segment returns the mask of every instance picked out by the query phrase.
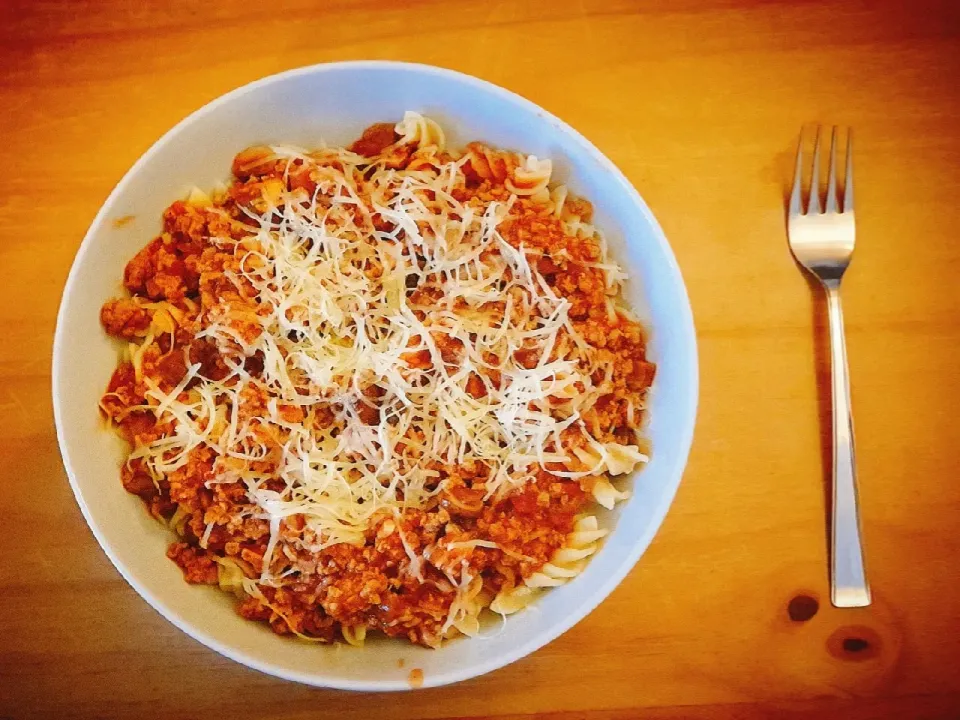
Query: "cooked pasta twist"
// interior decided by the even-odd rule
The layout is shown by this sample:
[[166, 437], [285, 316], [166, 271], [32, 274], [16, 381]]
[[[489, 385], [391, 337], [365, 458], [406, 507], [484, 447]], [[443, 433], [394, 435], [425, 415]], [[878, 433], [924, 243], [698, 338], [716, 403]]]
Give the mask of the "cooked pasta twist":
[[525, 580], [523, 585], [519, 585], [499, 593], [490, 605], [492, 611], [505, 615], [514, 613], [529, 605], [537, 596], [542, 588], [554, 587], [564, 584], [582, 572], [588, 558], [597, 552], [600, 540], [607, 534], [607, 530], [599, 528], [596, 517], [591, 515], [580, 516], [575, 522], [573, 531], [569, 534], [563, 547], [556, 551], [550, 561]]
[[241, 598], [245, 596], [243, 581], [245, 576], [242, 569], [234, 559], [225, 557], [223, 558], [217, 558], [217, 574], [218, 584], [221, 590], [231, 593]]
[[463, 591], [459, 593], [453, 604], [443, 633], [446, 638], [459, 633], [472, 637], [478, 634], [480, 629], [479, 616], [482, 610], [490, 604], [490, 596], [483, 588], [483, 583], [481, 577], [475, 577], [468, 583]]
[[[529, 196], [534, 201], [548, 203], [552, 200], [548, 187], [552, 173], [552, 162], [548, 159], [538, 159], [535, 155], [524, 156], [517, 153], [496, 150], [480, 143], [474, 142], [467, 145], [468, 164], [477, 177], [483, 180], [500, 183], [509, 191], [519, 196]], [[563, 205], [563, 197], [559, 203]]]
[[350, 645], [356, 647], [361, 647], [364, 645], [367, 632], [367, 627], [363, 625], [341, 625], [341, 634], [344, 640]]
[[432, 147], [439, 151], [443, 151], [445, 147], [445, 136], [441, 127], [433, 120], [412, 111], [406, 111], [402, 120], [395, 127], [395, 131], [400, 137], [397, 144], [412, 144], [422, 148]]
[[478, 142], [470, 142], [466, 147], [468, 158], [467, 164], [479, 179], [504, 183], [511, 177], [520, 163], [520, 159], [517, 154], [494, 149]]
[[535, 156], [531, 155], [526, 157], [523, 163], [514, 169], [511, 176], [504, 181], [505, 188], [518, 195], [525, 196], [533, 196], [535, 200], [549, 201], [548, 185], [550, 181], [552, 172], [552, 162], [548, 159], [540, 160]]
[[[591, 472], [604, 473], [615, 476], [632, 472], [639, 463], [646, 462], [648, 458], [634, 445], [627, 446], [616, 443], [599, 443], [597, 444], [573, 449], [573, 453]], [[606, 475], [598, 475], [591, 491], [594, 498], [600, 505], [611, 510], [617, 502], [629, 497], [629, 492], [617, 490]]]

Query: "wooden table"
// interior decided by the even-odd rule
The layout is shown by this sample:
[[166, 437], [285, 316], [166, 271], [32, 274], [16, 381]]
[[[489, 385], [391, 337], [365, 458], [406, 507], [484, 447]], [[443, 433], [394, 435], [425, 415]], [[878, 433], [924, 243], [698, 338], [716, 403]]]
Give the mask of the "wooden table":
[[[514, 2], [497, 0], [386, 2], [270, 3], [87, 2], [14, 0], [0, 8], [0, 261], [7, 300], [0, 315], [0, 717], [450, 718], [455, 717], [620, 720], [631, 718], [960, 717], [960, 280], [957, 198], [960, 192], [960, 5], [953, 2], [760, 2], [724, 0]], [[602, 606], [562, 638], [511, 667], [453, 687], [389, 697], [316, 690], [270, 678], [219, 657], [165, 622], [121, 580], [85, 527], [60, 465], [48, 393], [51, 340], [60, 290], [83, 233], [110, 189], [142, 151], [182, 116], [237, 85], [289, 67], [352, 58], [393, 58], [437, 64], [480, 76], [527, 96], [583, 131], [626, 172], [650, 204], [674, 246], [689, 288], [699, 331], [702, 372], [701, 410], [692, 457], [678, 497], [659, 535], [636, 569]], [[845, 291], [865, 538], [875, 604], [864, 611], [829, 607], [826, 575], [825, 474], [829, 465], [829, 403], [822, 309], [786, 251], [783, 205], [800, 125], [819, 122], [855, 126], [859, 248]], [[819, 601], [819, 611], [807, 621], [790, 620], [787, 604], [800, 594]]]

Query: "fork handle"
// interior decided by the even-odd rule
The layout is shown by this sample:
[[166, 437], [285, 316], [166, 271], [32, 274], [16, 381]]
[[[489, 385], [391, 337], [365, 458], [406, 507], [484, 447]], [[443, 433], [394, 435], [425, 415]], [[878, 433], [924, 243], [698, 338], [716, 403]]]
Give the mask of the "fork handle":
[[853, 422], [850, 399], [849, 377], [839, 283], [829, 282], [825, 284], [829, 318], [831, 349], [833, 427], [833, 492], [831, 546], [831, 601], [835, 607], [862, 607], [870, 605], [871, 597], [865, 573], [859, 518], [854, 441]]

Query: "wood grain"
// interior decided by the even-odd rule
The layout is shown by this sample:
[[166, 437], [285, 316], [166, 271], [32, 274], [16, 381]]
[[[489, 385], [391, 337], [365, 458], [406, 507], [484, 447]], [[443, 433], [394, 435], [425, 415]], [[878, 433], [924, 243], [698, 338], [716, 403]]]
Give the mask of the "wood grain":
[[[613, 720], [632, 718], [954, 718], [960, 716], [960, 422], [960, 248], [957, 207], [960, 186], [960, 11], [953, 0], [797, 2], [726, 0], [513, 2], [501, 0], [294, 3], [16, 0], [0, 4], [0, 259], [7, 299], [0, 310], [0, 497], [4, 530], [0, 551], [0, 717], [462, 718]], [[675, 504], [653, 546], [619, 589], [589, 617], [551, 645], [510, 667], [458, 686], [389, 697], [314, 690], [270, 678], [215, 655], [160, 619], [119, 577], [84, 526], [59, 462], [48, 391], [51, 340], [59, 294], [80, 239], [109, 190], [142, 151], [184, 115], [231, 88], [272, 72], [310, 63], [355, 58], [393, 58], [438, 64], [478, 75], [527, 96], [583, 131], [624, 170], [650, 204], [672, 242], [687, 281], [699, 331], [702, 369], [701, 407], [692, 458]], [[856, 130], [859, 245], [845, 293], [868, 568], [877, 600], [870, 610], [838, 611], [827, 602], [823, 474], [829, 409], [817, 387], [825, 371], [820, 310], [785, 248], [783, 205], [798, 129], [816, 122], [848, 124]], [[786, 604], [799, 593], [819, 600], [819, 611], [807, 622], [790, 621]], [[843, 652], [842, 640], [869, 639], [869, 649]]]

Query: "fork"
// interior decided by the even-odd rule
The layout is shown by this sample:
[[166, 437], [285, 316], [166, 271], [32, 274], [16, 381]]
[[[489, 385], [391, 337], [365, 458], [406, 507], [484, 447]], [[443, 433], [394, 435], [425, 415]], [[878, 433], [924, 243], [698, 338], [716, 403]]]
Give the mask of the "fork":
[[840, 283], [852, 257], [855, 239], [855, 225], [852, 162], [852, 133], [847, 131], [846, 168], [841, 207], [838, 203], [836, 162], [837, 148], [837, 127], [832, 130], [829, 170], [825, 208], [821, 211], [819, 181], [820, 133], [818, 129], [814, 153], [811, 187], [806, 212], [802, 206], [802, 137], [798, 148], [795, 178], [791, 196], [787, 223], [789, 246], [797, 262], [820, 282], [826, 294], [830, 331], [832, 386], [833, 444], [833, 489], [831, 547], [831, 601], [834, 606], [844, 608], [869, 606], [871, 598], [865, 572], [859, 519], [853, 424], [850, 400], [849, 378], [840, 295]]

